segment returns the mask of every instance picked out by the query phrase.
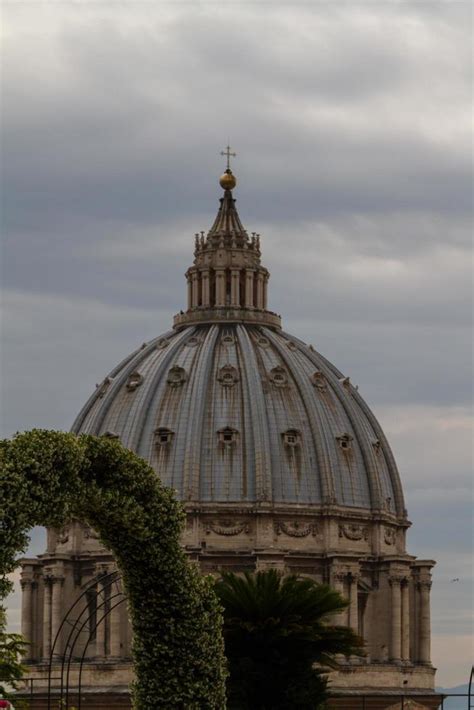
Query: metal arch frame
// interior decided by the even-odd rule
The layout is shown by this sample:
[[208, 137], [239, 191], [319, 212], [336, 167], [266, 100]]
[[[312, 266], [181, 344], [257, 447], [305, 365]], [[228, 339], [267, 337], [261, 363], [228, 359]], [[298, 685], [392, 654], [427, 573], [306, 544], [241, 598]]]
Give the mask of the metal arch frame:
[[[126, 601], [124, 593], [120, 589], [111, 596], [106, 596], [104, 592], [117, 582], [122, 581], [122, 576], [116, 571], [99, 574], [86, 585], [84, 589], [69, 608], [64, 616], [53, 641], [49, 657], [48, 670], [48, 710], [52, 710], [51, 686], [53, 661], [58, 654], [55, 653], [62, 632], [67, 623], [71, 626], [65, 645], [65, 649], [61, 657], [60, 691], [59, 702], [65, 701], [65, 710], [68, 708], [69, 696], [69, 684], [71, 665], [73, 661], [73, 653], [77, 642], [86, 627], [89, 623], [89, 635], [80, 661], [79, 676], [80, 682], [82, 678], [82, 669], [87, 649], [97, 628], [116, 607]], [[103, 601], [97, 605], [92, 613], [87, 614], [90, 606], [86, 605], [73, 623], [69, 619], [71, 613], [76, 607], [91, 591], [95, 591], [96, 599], [103, 595]], [[95, 612], [96, 616], [94, 628], [90, 628], [90, 622]], [[102, 585], [102, 589], [96, 592], [95, 588], [99, 581]], [[98, 610], [106, 611], [97, 619]], [[117, 603], [110, 605], [110, 601], [120, 598]], [[87, 615], [81, 624], [84, 614]], [[81, 703], [79, 694], [79, 709]]]

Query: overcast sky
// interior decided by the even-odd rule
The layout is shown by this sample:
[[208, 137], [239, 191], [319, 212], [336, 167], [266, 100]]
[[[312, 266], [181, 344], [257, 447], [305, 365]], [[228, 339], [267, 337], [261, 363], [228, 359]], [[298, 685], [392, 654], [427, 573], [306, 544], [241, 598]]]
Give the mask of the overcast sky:
[[[262, 233], [263, 263], [271, 272], [269, 307], [282, 314], [285, 329], [307, 341], [350, 376], [383, 424], [397, 456], [413, 527], [409, 534], [409, 551], [421, 558], [436, 558], [433, 591], [433, 661], [439, 669], [437, 683], [446, 686], [466, 682], [471, 661], [472, 597], [472, 462], [471, 439], [472, 375], [471, 176], [472, 24], [470, 3], [454, 2], [173, 2], [2, 2], [4, 40], [2, 151], [3, 185], [3, 230], [2, 435], [35, 427], [67, 429], [98, 381], [131, 350], [170, 327], [172, 315], [185, 306], [184, 270], [191, 264], [195, 232], [210, 228], [220, 194], [217, 179], [225, 166], [219, 153], [229, 139], [239, 155], [232, 164], [238, 179], [238, 210], [247, 229]], [[18, 624], [18, 596], [12, 599], [11, 624]]]

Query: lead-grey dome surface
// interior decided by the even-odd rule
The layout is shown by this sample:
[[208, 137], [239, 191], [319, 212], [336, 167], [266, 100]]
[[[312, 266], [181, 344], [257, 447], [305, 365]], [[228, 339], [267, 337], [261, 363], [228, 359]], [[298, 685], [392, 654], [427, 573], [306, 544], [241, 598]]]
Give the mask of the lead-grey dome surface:
[[403, 495], [394, 458], [380, 426], [360, 395], [347, 378], [310, 346], [287, 334], [262, 326], [216, 323], [173, 330], [143, 346], [119, 364], [98, 387], [75, 421], [73, 432], [117, 436], [122, 443], [150, 463], [166, 485], [176, 489], [181, 500], [191, 502], [246, 503], [267, 502], [275, 504], [336, 505], [404, 514]]

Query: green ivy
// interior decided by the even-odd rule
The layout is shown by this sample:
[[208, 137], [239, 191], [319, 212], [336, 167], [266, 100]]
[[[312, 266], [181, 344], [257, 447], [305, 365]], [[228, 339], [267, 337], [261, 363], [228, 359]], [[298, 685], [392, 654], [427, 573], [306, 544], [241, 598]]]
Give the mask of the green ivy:
[[200, 575], [196, 567], [188, 562], [179, 542], [184, 520], [184, 512], [170, 489], [163, 486], [150, 466], [114, 439], [41, 430], [34, 430], [0, 442], [0, 600], [12, 589], [7, 576], [17, 565], [17, 555], [27, 548], [29, 530], [36, 525], [59, 527], [73, 518], [89, 524], [97, 531], [103, 544], [112, 551], [123, 578], [133, 630], [133, 655], [136, 680], [133, 685], [133, 701], [135, 710], [155, 710], [159, 708], [195, 710], [225, 708], [226, 666], [222, 633], [222, 612], [210, 578]]

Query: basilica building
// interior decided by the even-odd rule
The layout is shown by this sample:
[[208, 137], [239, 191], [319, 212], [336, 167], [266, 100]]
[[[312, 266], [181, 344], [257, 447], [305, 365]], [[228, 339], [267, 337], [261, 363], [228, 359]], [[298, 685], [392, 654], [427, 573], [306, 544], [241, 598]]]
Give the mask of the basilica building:
[[[203, 573], [268, 569], [308, 576], [335, 587], [350, 603], [336, 622], [350, 626], [365, 639], [366, 657], [339, 657], [337, 671], [331, 674], [331, 689], [343, 693], [410, 691], [426, 695], [434, 691], [434, 671], [430, 658], [430, 597], [432, 560], [419, 560], [407, 552], [405, 538], [409, 523], [397, 464], [382, 428], [350, 378], [309, 345], [283, 330], [280, 316], [269, 309], [268, 289], [270, 274], [263, 264], [260, 235], [247, 232], [238, 215], [233, 191], [237, 181], [229, 166], [220, 179], [223, 190], [217, 215], [209, 231], [195, 234], [194, 261], [186, 272], [186, 307], [174, 317], [171, 330], [142, 345], [107, 373], [77, 416], [72, 432], [116, 438], [148, 462], [182, 502], [187, 516], [181, 544]], [[62, 659], [69, 651], [71, 678], [81, 666], [83, 692], [125, 694], [133, 673], [130, 657], [131, 633], [125, 604], [112, 603], [120, 590], [120, 579], [114, 577], [114, 560], [92, 529], [75, 520], [61, 529], [49, 529], [45, 554], [22, 562], [22, 632], [30, 643], [28, 654], [29, 674], [44, 682], [51, 660], [54, 679]], [[81, 614], [85, 621], [70, 652], [70, 627]]]

